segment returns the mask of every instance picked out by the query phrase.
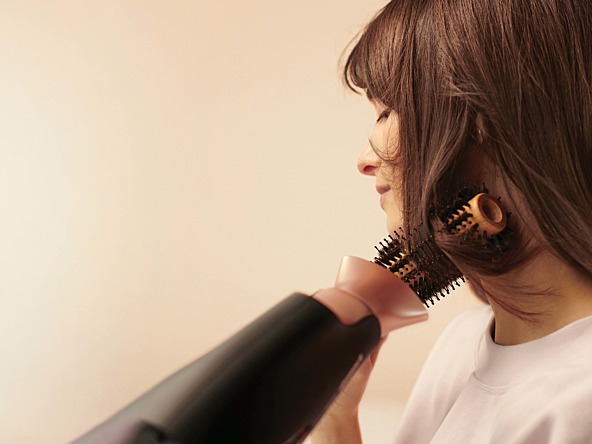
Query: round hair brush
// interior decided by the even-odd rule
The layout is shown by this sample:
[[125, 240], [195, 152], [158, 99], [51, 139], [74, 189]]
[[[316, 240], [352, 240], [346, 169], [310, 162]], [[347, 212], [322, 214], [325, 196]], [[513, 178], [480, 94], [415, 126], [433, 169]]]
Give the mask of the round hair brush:
[[[78, 440], [78, 444], [142, 444], [239, 443], [276, 444], [302, 442], [349, 378], [389, 331], [427, 319], [425, 304], [449, 291], [462, 277], [457, 268], [439, 248], [433, 235], [421, 240], [417, 231], [406, 236], [396, 232], [381, 243], [374, 262], [347, 256], [342, 261], [335, 284], [312, 295], [294, 293], [214, 349], [171, 376]], [[444, 227], [440, 234], [457, 237], [459, 241], [482, 242], [486, 249], [496, 245], [495, 238], [505, 227], [505, 215], [496, 200], [484, 193], [463, 197], [469, 193], [465, 189], [447, 205], [437, 210]]]
[[[460, 285], [460, 281], [465, 282], [460, 271], [437, 245], [434, 234], [421, 240], [418, 229], [404, 237], [401, 229], [383, 240], [376, 248], [378, 256], [374, 258], [374, 262], [384, 267], [408, 284], [426, 306], [450, 293], [450, 289]], [[487, 193], [486, 189], [478, 192], [472, 187], [465, 187], [448, 203], [439, 207], [438, 216], [443, 225], [440, 234], [457, 237], [459, 242], [477, 242], [487, 249], [497, 249], [503, 252], [501, 246], [507, 223], [507, 215], [503, 210], [499, 201]], [[468, 201], [466, 195], [472, 196]]]

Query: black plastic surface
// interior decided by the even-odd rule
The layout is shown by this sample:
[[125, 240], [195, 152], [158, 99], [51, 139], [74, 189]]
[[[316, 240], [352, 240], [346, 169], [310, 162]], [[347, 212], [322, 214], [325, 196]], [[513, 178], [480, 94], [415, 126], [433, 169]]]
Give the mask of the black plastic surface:
[[379, 343], [380, 331], [377, 319], [370, 316], [351, 326], [345, 326], [323, 305], [306, 295], [293, 294], [281, 302], [216, 348], [168, 378], [93, 431], [81, 438], [78, 443], [93, 443], [115, 423], [141, 421], [153, 424], [172, 441], [184, 444], [203, 443], [243, 443], [276, 444], [301, 442], [316, 423], [338, 392], [340, 385], [350, 373]]

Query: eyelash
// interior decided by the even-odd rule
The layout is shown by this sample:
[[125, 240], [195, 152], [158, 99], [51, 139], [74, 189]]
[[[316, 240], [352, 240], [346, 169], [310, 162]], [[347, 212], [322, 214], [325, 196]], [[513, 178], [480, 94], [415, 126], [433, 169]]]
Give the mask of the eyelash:
[[390, 109], [386, 109], [379, 115], [376, 121], [377, 124], [383, 120], [388, 118], [391, 112], [391, 110]]

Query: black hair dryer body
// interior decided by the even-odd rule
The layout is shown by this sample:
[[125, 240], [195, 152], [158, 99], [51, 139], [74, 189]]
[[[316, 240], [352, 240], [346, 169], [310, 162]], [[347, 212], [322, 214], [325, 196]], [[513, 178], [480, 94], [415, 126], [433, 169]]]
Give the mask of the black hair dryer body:
[[216, 348], [172, 375], [110, 418], [74, 442], [78, 444], [222, 444], [245, 443], [270, 444], [299, 443], [303, 441], [351, 375], [389, 331], [427, 319], [427, 312], [418, 297], [402, 281], [380, 266], [358, 258], [346, 257], [342, 262], [335, 286], [318, 292], [311, 296], [295, 293], [288, 297]]

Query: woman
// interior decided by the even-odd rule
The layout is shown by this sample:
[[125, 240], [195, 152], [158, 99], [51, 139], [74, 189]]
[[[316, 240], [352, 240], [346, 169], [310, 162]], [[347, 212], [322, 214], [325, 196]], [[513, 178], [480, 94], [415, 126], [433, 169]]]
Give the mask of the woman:
[[[465, 274], [476, 294], [489, 304], [461, 315], [442, 335], [428, 359], [406, 408], [396, 443], [592, 443], [592, 243], [592, 6], [588, 0], [394, 0], [384, 7], [365, 29], [345, 63], [345, 79], [349, 88], [366, 93], [378, 115], [368, 148], [359, 156], [359, 172], [374, 177], [389, 229], [419, 227], [440, 234], [433, 210], [449, 192], [467, 182], [486, 185], [512, 215], [508, 222], [513, 233], [506, 248], [485, 255], [479, 243], [460, 242], [452, 236], [439, 235], [438, 244]], [[312, 443], [361, 443], [357, 414], [358, 404], [376, 358], [377, 350], [355, 376], [312, 434]]]

